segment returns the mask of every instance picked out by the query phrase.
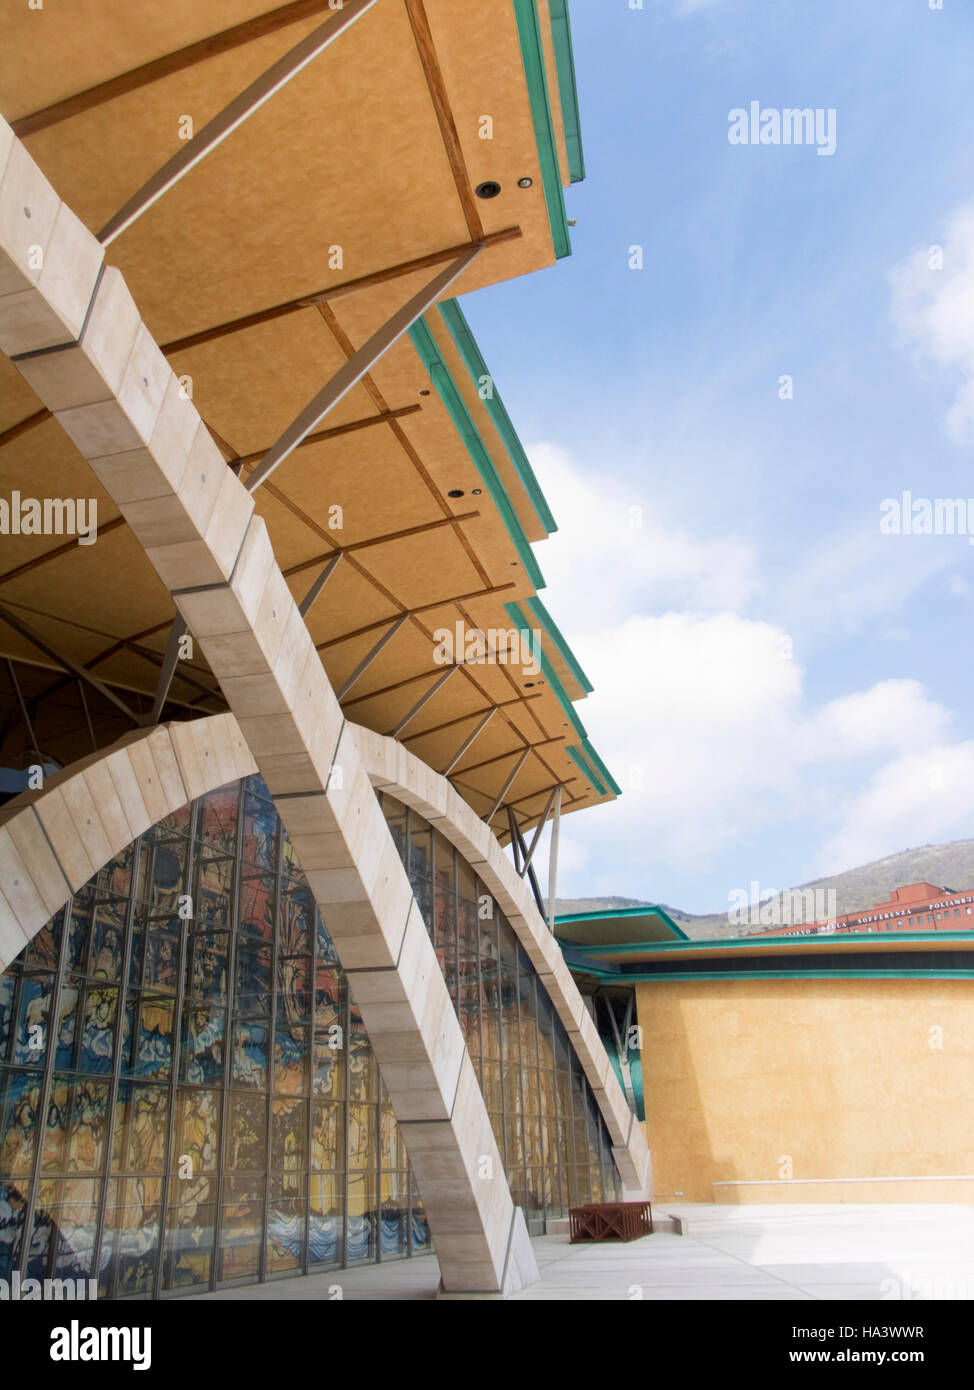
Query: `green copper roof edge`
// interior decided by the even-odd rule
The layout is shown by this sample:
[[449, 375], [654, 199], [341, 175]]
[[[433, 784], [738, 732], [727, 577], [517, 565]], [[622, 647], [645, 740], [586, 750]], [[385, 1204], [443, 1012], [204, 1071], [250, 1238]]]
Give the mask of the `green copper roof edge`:
[[[576, 732], [580, 747], [566, 745], [568, 753], [579, 769], [596, 787], [600, 796], [606, 795], [610, 789], [617, 797], [623, 793], [605, 768], [601, 759], [592, 747], [585, 730], [559, 678], [545, 655], [542, 644], [539, 663], [544, 676], [555, 692], [558, 700]], [[531, 626], [517, 601], [505, 603], [505, 610], [520, 630], [532, 631]]]
[[[601, 955], [616, 951], [643, 954], [677, 952], [689, 949], [705, 949], [738, 950], [770, 945], [793, 944], [806, 944], [812, 941], [826, 941], [840, 945], [846, 942], [886, 944], [891, 941], [904, 941], [929, 946], [931, 934], [898, 932], [882, 933], [862, 933], [849, 936], [834, 937], [830, 934], [813, 938], [809, 936], [789, 936], [755, 939], [744, 937], [739, 938], [703, 939], [690, 938], [681, 932], [682, 940], [673, 942], [601, 943], [595, 946], [573, 943], [574, 948], [581, 952], [596, 951]], [[958, 932], [936, 932], [932, 934], [937, 940], [960, 941], [974, 944], [974, 931]], [[647, 909], [625, 909], [618, 912], [607, 910], [606, 918], [617, 917], [632, 911], [635, 916]], [[572, 918], [556, 918], [556, 922]]]
[[590, 766], [579, 748], [567, 744], [567, 751], [569, 755], [583, 773], [594, 785], [600, 796], [606, 795], [608, 789], [601, 781]]
[[549, 535], [556, 532], [558, 528], [513, 424], [497, 390], [472, 331], [457, 300], [453, 299], [438, 304], [441, 316], [478, 392], [483, 376], [488, 377], [492, 384], [492, 395], [484, 399], [484, 404], [500, 436], [508, 455], [541, 524]]
[[[541, 645], [540, 662], [542, 673], [555, 692], [579, 739], [584, 740], [588, 736], [560, 680], [550, 664]], [[504, 604], [505, 611], [520, 630], [532, 631], [531, 625], [517, 601], [511, 601]]]
[[565, 140], [571, 181], [575, 183], [585, 179], [585, 170], [581, 131], [581, 126], [568, 0], [549, 0], [549, 5]]
[[409, 337], [432, 381], [491, 496], [505, 524], [530, 580], [535, 588], [545, 588], [545, 580], [494, 464], [449, 370], [441, 358], [431, 331], [423, 319], [418, 319], [409, 330]]
[[[791, 979], [911, 979], [974, 980], [974, 970], [947, 970], [943, 969], [917, 970], [811, 970], [749, 971], [650, 973], [624, 976], [625, 982], [650, 983], [665, 981], [691, 982], [696, 981]], [[619, 976], [593, 969], [590, 973], [620, 983]]]
[[[641, 916], [655, 916], [665, 923], [678, 939], [675, 943], [653, 943], [657, 944], [679, 945], [681, 941], [690, 940], [665, 910], [655, 905], [614, 910], [610, 909], [572, 914], [560, 914], [555, 917], [555, 924], [563, 923], [576, 923], [590, 921], [631, 919]], [[622, 947], [608, 947], [601, 945], [597, 948], [603, 952], [607, 949], [622, 949]], [[591, 949], [579, 943], [571, 943], [579, 950]]]
[[584, 753], [592, 762], [617, 797], [622, 795], [621, 789], [605, 765], [601, 757], [594, 748], [587, 736], [583, 741], [582, 746]]
[[547, 81], [536, 0], [513, 0], [523, 64], [528, 90], [535, 136], [552, 239], [556, 260], [572, 254]]
[[545, 605], [538, 596], [527, 598], [527, 604], [541, 623], [579, 684], [586, 693], [592, 693], [594, 688]]

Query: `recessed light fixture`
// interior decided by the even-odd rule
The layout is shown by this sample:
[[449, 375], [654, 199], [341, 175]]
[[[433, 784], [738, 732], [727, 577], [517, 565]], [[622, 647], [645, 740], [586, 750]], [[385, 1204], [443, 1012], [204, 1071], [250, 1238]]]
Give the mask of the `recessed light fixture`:
[[465, 495], [463, 490], [459, 489], [453, 489], [448, 492], [448, 496], [452, 498], [460, 498]]
[[431, 393], [429, 388], [421, 388], [418, 393], [421, 397], [428, 397]]
[[497, 182], [490, 179], [479, 184], [475, 191], [478, 197], [482, 199], [492, 199], [499, 195], [501, 191], [501, 185]]
[[472, 495], [482, 495], [482, 488], [473, 488], [472, 491]]
[[533, 186], [533, 178], [525, 176], [518, 180], [518, 187], [524, 189], [529, 188]]
[[534, 682], [525, 682], [525, 688], [534, 688]]

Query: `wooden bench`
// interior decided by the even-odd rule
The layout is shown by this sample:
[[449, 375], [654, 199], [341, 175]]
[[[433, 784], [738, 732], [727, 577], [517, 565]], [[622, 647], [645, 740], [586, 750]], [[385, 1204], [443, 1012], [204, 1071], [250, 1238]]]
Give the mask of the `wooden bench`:
[[627, 1242], [653, 1233], [651, 1204], [647, 1202], [612, 1202], [586, 1205], [570, 1208], [571, 1243], [583, 1242], [616, 1241]]

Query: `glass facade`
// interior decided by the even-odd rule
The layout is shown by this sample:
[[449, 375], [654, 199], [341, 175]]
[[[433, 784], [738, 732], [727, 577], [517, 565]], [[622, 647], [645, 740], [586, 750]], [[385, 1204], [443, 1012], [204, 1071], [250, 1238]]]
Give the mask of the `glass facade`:
[[[0, 977], [0, 1276], [97, 1279], [102, 1297], [158, 1296], [412, 1255], [432, 1249], [425, 1214], [363, 1024], [286, 834], [259, 776], [215, 791], [158, 824], [99, 871]], [[534, 1229], [569, 1205], [614, 1194], [616, 1179], [603, 1123], [562, 1027], [506, 921], [454, 848], [413, 813], [386, 797], [385, 814], [406, 863], [477, 1067], [514, 1196]]]
[[546, 1219], [567, 1215], [569, 1206], [620, 1198], [620, 1186], [605, 1125], [568, 1036], [530, 962], [489, 891], [446, 838], [410, 808], [385, 795], [380, 800], [430, 933], [478, 1075], [515, 1203], [523, 1207], [531, 1234], [542, 1233]]

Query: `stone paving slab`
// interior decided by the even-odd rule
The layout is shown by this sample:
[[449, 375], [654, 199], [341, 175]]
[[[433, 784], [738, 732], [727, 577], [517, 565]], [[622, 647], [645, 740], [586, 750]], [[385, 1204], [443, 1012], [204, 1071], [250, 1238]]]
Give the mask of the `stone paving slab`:
[[[633, 1242], [571, 1245], [566, 1235], [538, 1237], [531, 1241], [541, 1274], [540, 1282], [515, 1294], [515, 1300], [580, 1301], [883, 1301], [890, 1298], [891, 1279], [907, 1290], [913, 1281], [953, 1282], [949, 1297], [974, 1296], [974, 1206], [801, 1206], [721, 1207], [687, 1205], [672, 1209], [691, 1224], [691, 1236], [658, 1233]], [[343, 1300], [434, 1300], [440, 1272], [434, 1255], [202, 1295], [212, 1299], [294, 1301], [334, 1299], [338, 1289]]]

